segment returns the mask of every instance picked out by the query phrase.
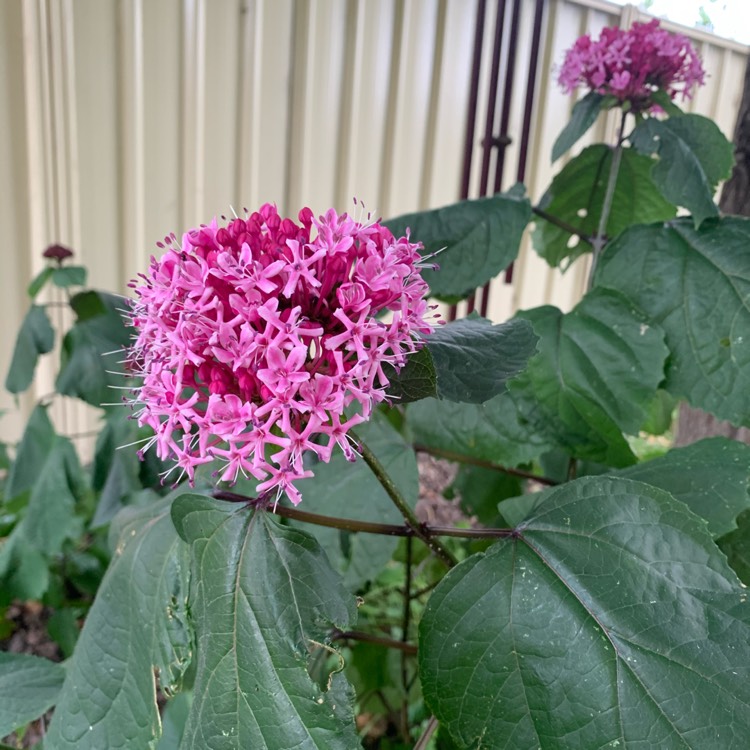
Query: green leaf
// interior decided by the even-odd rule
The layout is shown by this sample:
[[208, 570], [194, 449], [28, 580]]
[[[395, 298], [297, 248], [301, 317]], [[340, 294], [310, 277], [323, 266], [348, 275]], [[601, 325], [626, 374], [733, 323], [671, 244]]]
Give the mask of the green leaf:
[[659, 389], [647, 410], [647, 416], [646, 420], [641, 427], [641, 431], [656, 436], [662, 435], [668, 431], [672, 425], [675, 410], [677, 406], [678, 401], [665, 390]]
[[[9, 478], [6, 492], [8, 498], [16, 498], [30, 491], [26, 513], [14, 532], [25, 541], [27, 546], [48, 558], [59, 553], [66, 538], [72, 537], [80, 530], [81, 522], [75, 515], [76, 502], [80, 499], [85, 491], [84, 475], [71, 441], [56, 434], [47, 414], [47, 407], [40, 405], [33, 411], [25, 430]], [[22, 555], [29, 571], [33, 571], [30, 580], [38, 581], [38, 555], [32, 555], [25, 547], [16, 549], [16, 556]], [[17, 559], [16, 566], [22, 562]]]
[[61, 266], [63, 267], [53, 268], [52, 279], [54, 285], [61, 288], [67, 288], [71, 286], [86, 286], [87, 270], [84, 266]]
[[44, 308], [33, 304], [26, 315], [16, 339], [10, 367], [6, 377], [5, 386], [8, 391], [15, 394], [23, 392], [28, 388], [32, 381], [39, 356], [52, 350], [54, 343], [54, 331], [50, 323]]
[[93, 469], [93, 486], [100, 494], [96, 510], [91, 523], [92, 528], [96, 528], [109, 522], [123, 506], [126, 498], [132, 493], [139, 491], [142, 486], [139, 478], [140, 464], [135, 447], [119, 449], [132, 443], [137, 439], [138, 427], [134, 420], [130, 420], [124, 409], [108, 416], [102, 429], [97, 437]]
[[39, 470], [46, 460], [56, 441], [57, 436], [48, 415], [47, 406], [39, 404], [32, 412], [27, 423], [17, 451], [16, 459], [12, 465], [6, 489], [6, 499], [14, 499], [31, 488], [39, 478]]
[[472, 403], [482, 403], [507, 390], [506, 382], [524, 370], [536, 350], [537, 337], [529, 324], [522, 320], [513, 320], [493, 326], [487, 319], [475, 317], [455, 321], [435, 330], [426, 341], [432, 357], [437, 375], [437, 396], [445, 400]]
[[[350, 464], [340, 452], [335, 452], [329, 464], [315, 464], [313, 477], [305, 481], [302, 487], [304, 507], [314, 512], [335, 516], [375, 522], [402, 523], [403, 519], [379, 482], [362, 459]], [[334, 568], [343, 574], [346, 584], [353, 590], [359, 589], [365, 582], [372, 580], [380, 573], [395, 551], [398, 541], [395, 537], [359, 533], [345, 534], [336, 529], [304, 525], [304, 529], [314, 535], [326, 552]], [[413, 452], [400, 435], [381, 414], [376, 414], [369, 422], [357, 427], [357, 435], [374, 453], [411, 507], [415, 507], [418, 498], [419, 484], [416, 460]]]
[[686, 398], [691, 404], [737, 424], [750, 425], [750, 334], [750, 219], [726, 218], [694, 230], [690, 219], [673, 220], [668, 226], [633, 227], [607, 248], [601, 259], [595, 281], [596, 285], [619, 290], [647, 315], [650, 323], [664, 329], [670, 357], [667, 363], [665, 389], [676, 396]]
[[[540, 208], [577, 229], [584, 236], [593, 236], [598, 228], [613, 152], [607, 145], [599, 144], [587, 148], [569, 162], [553, 180], [547, 192], [540, 202]], [[675, 216], [676, 208], [664, 199], [651, 178], [653, 160], [624, 148], [606, 231], [607, 236], [612, 239], [629, 226], [667, 220]], [[560, 227], [536, 217], [536, 228], [533, 234], [533, 245], [538, 254], [552, 267], [560, 266], [566, 259], [572, 261], [590, 250], [590, 246]]]
[[55, 703], [64, 679], [65, 670], [62, 665], [40, 657], [24, 654], [13, 654], [0, 651], [0, 738], [36, 719], [47, 711]]
[[302, 531], [280, 525], [270, 513], [194, 495], [183, 495], [174, 502], [173, 517], [179, 533], [191, 546], [192, 561], [191, 610], [197, 634], [197, 669], [193, 701], [181, 747], [187, 749], [310, 748], [351, 750], [359, 745], [352, 712], [350, 689], [340, 671], [331, 675], [328, 691], [321, 691], [307, 673], [308, 654], [328, 640], [331, 627], [348, 629], [356, 616], [355, 598], [346, 591], [315, 539]]
[[48, 588], [50, 578], [48, 561], [44, 554], [33, 546], [24, 538], [22, 528], [17, 525], [12, 533], [0, 546], [0, 579], [3, 583], [0, 587], [0, 607], [9, 604], [13, 599], [28, 600], [40, 600]]
[[464, 298], [505, 269], [517, 256], [523, 232], [531, 217], [531, 208], [528, 199], [514, 194], [498, 194], [491, 197], [463, 201], [439, 209], [404, 215], [384, 222], [396, 237], [401, 236], [411, 229], [410, 239], [414, 242], [421, 242], [427, 255], [440, 252], [437, 258], [439, 270], [424, 270], [421, 275], [429, 285], [433, 296], [451, 301]]
[[384, 369], [390, 383], [387, 390], [389, 398], [400, 404], [409, 403], [437, 395], [437, 376], [432, 356], [427, 346], [423, 346], [420, 350], [409, 356], [406, 364], [398, 373], [393, 366], [387, 363], [384, 364]]
[[38, 477], [32, 488], [28, 506], [20, 527], [24, 538], [34, 547], [49, 558], [61, 553], [64, 540], [75, 535], [80, 529], [80, 521], [75, 515], [76, 497], [74, 493], [78, 488], [82, 477], [82, 471], [74, 447], [69, 440], [57, 435], [44, 463], [37, 467]]
[[634, 479], [668, 491], [671, 495], [685, 503], [694, 513], [707, 521], [710, 533], [717, 538], [737, 528], [736, 518], [742, 512], [750, 508], [750, 446], [721, 436], [702, 440], [688, 446], [674, 449], [661, 457], [618, 471], [618, 476]]
[[433, 591], [418, 629], [420, 673], [427, 705], [461, 748], [701, 748], [744, 749], [750, 732], [750, 617], [746, 593], [711, 540], [704, 523], [666, 492], [628, 479], [584, 478], [550, 491], [532, 514], [516, 528], [514, 537], [498, 542], [486, 554], [474, 555], [454, 568]]
[[681, 116], [685, 113], [677, 106], [668, 93], [663, 89], [659, 89], [651, 93], [651, 101], [659, 105], [670, 117]]
[[505, 522], [498, 510], [499, 502], [508, 498], [520, 495], [523, 491], [523, 484], [519, 478], [494, 470], [476, 466], [466, 465], [461, 465], [452, 486], [455, 491], [460, 495], [460, 508], [469, 516], [476, 516], [479, 522], [487, 526], [504, 526]]
[[637, 126], [630, 139], [636, 149], [643, 154], [658, 154], [659, 158], [652, 171], [653, 181], [665, 198], [675, 205], [685, 207], [692, 213], [696, 230], [706, 218], [718, 216], [719, 210], [712, 198], [719, 182], [729, 176], [733, 163], [733, 147], [713, 121], [697, 114], [686, 114], [662, 120], [649, 117]]
[[36, 296], [47, 283], [51, 277], [54, 269], [48, 266], [38, 273], [30, 283], [27, 289], [27, 293], [32, 300], [36, 297]]
[[47, 622], [47, 631], [51, 639], [58, 644], [65, 658], [69, 658], [73, 654], [80, 632], [77, 621], [79, 614], [76, 610], [68, 607], [64, 607], [55, 610]]
[[535, 332], [540, 336], [539, 351], [524, 373], [509, 384], [511, 394], [522, 416], [531, 423], [546, 437], [575, 456], [615, 466], [624, 466], [636, 461], [621, 431], [636, 434], [645, 420], [647, 409], [663, 376], [664, 363], [667, 353], [661, 330], [647, 322], [621, 294], [593, 290], [571, 312], [564, 315], [556, 308], [546, 306], [517, 314], [532, 322]]
[[715, 542], [726, 556], [730, 567], [735, 571], [742, 582], [746, 585], [750, 585], [750, 510], [741, 513], [737, 520], [737, 529], [720, 538]]
[[163, 732], [156, 750], [179, 750], [193, 698], [192, 692], [182, 692], [169, 700], [162, 714], [162, 726]]
[[550, 445], [542, 436], [529, 429], [529, 425], [520, 421], [517, 406], [506, 392], [482, 404], [460, 404], [429, 399], [409, 406], [407, 412], [407, 420], [415, 442], [440, 451], [468, 456], [509, 466], [514, 466], [531, 461], [549, 449]]
[[77, 315], [77, 321], [63, 339], [61, 357], [61, 368], [56, 381], [56, 388], [61, 394], [77, 397], [94, 406], [100, 406], [119, 400], [121, 393], [118, 389], [132, 384], [124, 376], [110, 374], [119, 368], [117, 352], [129, 344], [129, 331], [119, 310], [125, 304], [122, 299], [102, 292], [87, 291], [75, 296], [71, 303]]
[[412, 355], [404, 369], [398, 374], [391, 369], [388, 374], [390, 380], [389, 395], [393, 398], [400, 397], [402, 403], [433, 397], [459, 402], [482, 403], [506, 390], [506, 381], [523, 371], [536, 349], [536, 337], [530, 325], [524, 321], [514, 320], [494, 326], [487, 319], [474, 316], [449, 323], [433, 331], [425, 340], [425, 346], [416, 355]]
[[45, 750], [96, 749], [121, 747], [154, 748], [160, 727], [153, 671], [158, 670], [160, 687], [168, 692], [174, 691], [191, 657], [192, 637], [187, 621], [186, 605], [189, 560], [188, 549], [176, 533], [170, 517], [171, 497], [147, 508], [124, 510], [112, 530], [119, 534], [112, 561], [90, 610], [68, 667], [65, 683], [44, 744]]
[[556, 140], [552, 150], [552, 162], [556, 161], [576, 143], [588, 130], [595, 122], [601, 110], [605, 96], [592, 91], [576, 102], [573, 108], [570, 119]]

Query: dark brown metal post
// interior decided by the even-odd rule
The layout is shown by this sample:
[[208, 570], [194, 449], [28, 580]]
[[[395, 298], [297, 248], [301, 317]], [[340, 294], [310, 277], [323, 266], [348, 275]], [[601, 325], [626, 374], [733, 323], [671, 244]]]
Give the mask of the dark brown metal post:
[[[527, 83], [522, 129], [519, 147], [519, 152], [517, 172], [517, 182], [524, 182], [528, 160], [528, 152], [531, 130], [531, 120], [533, 112], [536, 90], [536, 81], [540, 48], [542, 24], [544, 8], [544, 0], [536, 0], [535, 13], [534, 17]], [[505, 271], [505, 284], [511, 284], [513, 280], [513, 262]]]
[[[479, 83], [485, 19], [486, 13], [486, 0], [478, 0], [473, 52], [471, 77], [467, 118], [467, 123], [464, 146], [464, 155], [462, 177], [460, 192], [460, 200], [466, 200], [469, 195], [472, 159], [473, 155]], [[451, 305], [447, 316], [451, 322], [456, 319], [457, 305]]]

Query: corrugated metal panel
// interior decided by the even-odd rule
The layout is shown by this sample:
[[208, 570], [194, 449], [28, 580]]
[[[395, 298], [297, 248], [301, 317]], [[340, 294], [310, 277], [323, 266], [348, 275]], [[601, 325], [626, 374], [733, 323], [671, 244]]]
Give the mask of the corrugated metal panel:
[[[157, 239], [236, 208], [274, 200], [285, 213], [309, 203], [317, 212], [331, 205], [346, 211], [355, 196], [381, 216], [450, 203], [458, 198], [477, 0], [4, 0], [0, 5], [0, 123], [6, 137], [0, 143], [0, 221], [4, 229], [2, 317], [6, 331], [0, 342], [0, 369], [7, 370], [15, 334], [26, 308], [25, 286], [41, 265], [40, 252], [53, 241], [71, 245], [91, 273], [91, 284], [118, 291], [145, 265]], [[551, 72], [575, 37], [618, 22], [627, 25], [641, 16], [633, 6], [620, 7], [601, 0], [547, 0], [526, 184], [536, 200], [555, 173], [547, 155], [574, 102], [557, 89]], [[538, 259], [525, 243], [511, 287], [498, 280], [491, 291], [490, 316], [503, 320], [516, 309], [550, 302], [568, 309], [581, 294], [587, 270], [581, 266], [562, 276]], [[700, 44], [711, 78], [689, 108], [715, 118], [726, 134], [732, 134], [748, 48], [696, 31], [688, 32]], [[534, 1], [523, 0], [509, 131], [517, 134], [521, 128]], [[13, 412], [3, 418], [3, 436], [14, 439], [31, 404], [53, 388], [52, 366], [45, 366], [34, 391], [16, 405], [3, 394], [0, 404]], [[93, 418], [74, 404], [56, 404], [55, 417], [69, 433], [87, 430]], [[483, 124], [489, 85], [489, 65], [481, 73], [478, 122]], [[513, 182], [518, 144], [508, 147], [505, 188]], [[611, 136], [613, 124], [603, 121], [585, 142]], [[488, 29], [492, 28], [499, 3], [489, 2]], [[478, 125], [474, 163], [478, 166], [482, 127]], [[478, 168], [472, 172], [471, 195], [478, 194]]]

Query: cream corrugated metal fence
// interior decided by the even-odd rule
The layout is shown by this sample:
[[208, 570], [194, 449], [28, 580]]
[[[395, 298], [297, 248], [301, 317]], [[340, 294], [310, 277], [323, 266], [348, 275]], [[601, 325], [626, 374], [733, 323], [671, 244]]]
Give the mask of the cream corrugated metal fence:
[[[72, 246], [96, 287], [117, 291], [145, 265], [156, 239], [235, 208], [274, 200], [285, 213], [302, 207], [347, 209], [355, 195], [382, 217], [452, 202], [458, 198], [477, 0], [4, 0], [0, 5], [0, 222], [3, 227], [0, 368], [6, 372], [15, 333], [28, 306], [24, 288], [41, 265], [41, 250], [54, 241]], [[547, 0], [527, 179], [530, 195], [537, 200], [554, 174], [547, 155], [574, 102], [557, 90], [550, 72], [577, 35], [616, 23], [628, 26], [640, 13], [599, 0]], [[581, 293], [585, 269], [575, 267], [564, 277], [549, 268], [524, 246], [511, 287], [496, 281], [491, 294], [490, 316], [502, 320], [515, 309], [550, 302], [569, 309]], [[711, 78], [688, 109], [713, 117], [728, 135], [733, 130], [748, 48], [696, 31], [688, 32], [698, 42]], [[517, 135], [521, 127], [534, 1], [524, 0], [521, 7], [519, 43], [509, 130]], [[12, 412], [3, 418], [3, 439], [15, 439], [30, 405], [53, 388], [52, 364], [42, 366], [37, 386], [16, 404], [4, 394], [1, 404]], [[61, 428], [73, 433], [91, 426], [91, 416], [74, 404], [59, 403], [53, 408]], [[478, 123], [483, 121], [490, 83], [486, 64], [480, 79]], [[612, 124], [602, 121], [590, 136], [592, 140], [607, 136]], [[506, 155], [512, 164], [518, 147], [514, 142]], [[490, 2], [489, 25], [499, 3]], [[475, 138], [477, 164], [481, 137]]]

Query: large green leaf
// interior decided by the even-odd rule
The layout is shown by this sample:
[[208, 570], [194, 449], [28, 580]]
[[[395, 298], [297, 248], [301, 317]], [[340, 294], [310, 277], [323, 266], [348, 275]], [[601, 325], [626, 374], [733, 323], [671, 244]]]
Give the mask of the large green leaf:
[[520, 421], [517, 408], [511, 397], [506, 392], [482, 404], [460, 404], [429, 399], [409, 406], [406, 418], [415, 442], [440, 451], [467, 456], [510, 466], [514, 466], [531, 461], [551, 447], [545, 439]]
[[493, 326], [488, 319], [475, 316], [451, 322], [438, 328], [427, 337], [423, 349], [411, 357], [405, 368], [400, 373], [389, 375], [392, 384], [388, 391], [391, 397], [400, 399], [401, 403], [432, 397], [458, 402], [481, 403], [505, 391], [507, 380], [522, 372], [535, 352], [537, 339], [530, 324], [522, 320], [513, 320]]
[[581, 138], [595, 122], [602, 108], [605, 97], [593, 91], [591, 91], [574, 104], [570, 119], [554, 143], [551, 157], [553, 162], [557, 160]]
[[425, 269], [422, 274], [429, 285], [433, 296], [451, 301], [465, 297], [506, 268], [517, 256], [523, 232], [531, 216], [531, 208], [528, 199], [509, 194], [500, 194], [490, 197], [464, 201], [438, 209], [400, 216], [384, 222], [397, 237], [411, 230], [410, 240], [422, 242], [426, 254], [441, 252], [436, 259], [440, 270]]
[[750, 425], [750, 309], [750, 219], [726, 218], [694, 230], [690, 219], [677, 219], [666, 226], [632, 227], [602, 254], [595, 281], [597, 285], [619, 290], [646, 313], [651, 324], [660, 326], [664, 330], [670, 354], [666, 369], [665, 388], [673, 394], [687, 399], [691, 403], [735, 424]]
[[[300, 485], [303, 495], [303, 507], [309, 511], [335, 516], [375, 522], [396, 523], [404, 522], [402, 517], [375, 476], [362, 459], [350, 464], [341, 452], [336, 452], [329, 464], [318, 464], [313, 467], [314, 476]], [[328, 555], [334, 568], [341, 572], [347, 585], [354, 590], [376, 577], [393, 555], [399, 540], [393, 537], [360, 533], [345, 534], [335, 529], [304, 525], [304, 528], [315, 536]], [[409, 504], [414, 507], [418, 499], [419, 484], [416, 460], [413, 452], [394, 428], [381, 415], [377, 414], [367, 423], [358, 427], [357, 434], [376, 456]]]
[[123, 393], [118, 389], [130, 384], [123, 376], [111, 374], [123, 366], [116, 362], [121, 359], [116, 353], [129, 344], [129, 330], [126, 326], [120, 310], [126, 303], [120, 298], [103, 292], [85, 291], [72, 298], [71, 305], [76, 313], [77, 321], [63, 339], [61, 357], [61, 368], [56, 381], [56, 388], [61, 394], [78, 397], [95, 407], [118, 402]]
[[750, 446], [736, 441], [720, 437], [715, 437], [700, 441], [685, 447], [674, 449], [661, 457], [618, 471], [616, 475], [636, 480], [664, 489], [676, 498], [686, 503], [691, 510], [708, 522], [708, 529], [714, 537], [722, 536], [737, 528], [736, 517], [744, 511], [750, 509]]
[[44, 745], [46, 750], [121, 748], [155, 748], [160, 731], [154, 672], [158, 673], [160, 686], [168, 692], [174, 689], [191, 658], [192, 638], [187, 621], [188, 547], [177, 535], [170, 517], [171, 497], [146, 508], [125, 510], [112, 527], [116, 542], [113, 557], [67, 667], [67, 676]]
[[55, 703], [64, 679], [65, 671], [63, 666], [47, 659], [25, 654], [11, 654], [0, 651], [0, 738], [38, 718]]
[[6, 389], [12, 393], [20, 393], [26, 390], [32, 382], [34, 373], [39, 356], [52, 350], [54, 343], [54, 331], [50, 323], [44, 308], [33, 304], [27, 313], [17, 336], [10, 367], [5, 382]]
[[649, 405], [663, 376], [664, 363], [667, 353], [661, 330], [639, 315], [628, 300], [616, 293], [595, 291], [587, 295], [571, 312], [564, 315], [556, 308], [547, 306], [519, 313], [533, 324], [535, 332], [540, 336], [539, 352], [522, 375], [509, 383], [510, 390], [522, 416], [534, 425], [540, 433], [575, 456], [615, 466], [634, 464], [635, 459], [621, 432], [636, 434], [645, 419]]
[[173, 518], [181, 536], [191, 544], [193, 567], [191, 610], [197, 634], [197, 669], [193, 700], [181, 747], [196, 750], [307, 748], [352, 750], [359, 746], [351, 705], [353, 696], [341, 672], [332, 673], [327, 691], [321, 691], [306, 672], [309, 653], [328, 640], [329, 628], [349, 628], [356, 614], [355, 598], [347, 592], [315, 539], [301, 530], [281, 526], [270, 513], [194, 495], [183, 495], [174, 502]]
[[530, 517], [516, 527], [514, 535], [455, 567], [433, 592], [420, 624], [419, 653], [421, 679], [427, 704], [461, 748], [697, 748], [745, 749], [750, 731], [750, 619], [746, 593], [712, 541], [704, 522], [664, 491], [630, 480], [588, 477], [549, 491]]
[[[585, 236], [593, 236], [598, 228], [612, 157], [612, 150], [606, 145], [598, 144], [587, 148], [568, 163], [553, 180], [547, 192], [540, 202], [540, 208], [575, 228]], [[606, 231], [607, 236], [613, 238], [629, 226], [671, 219], [676, 213], [675, 207], [664, 199], [651, 178], [653, 159], [624, 148]], [[558, 266], [566, 259], [572, 260], [589, 251], [591, 246], [572, 237], [569, 232], [543, 219], [537, 218], [533, 239], [534, 248], [552, 267]]]
[[692, 214], [696, 229], [707, 217], [718, 216], [719, 210], [712, 198], [719, 182], [729, 176], [733, 163], [733, 147], [713, 121], [697, 114], [687, 114], [662, 120], [649, 117], [638, 125], [631, 136], [631, 141], [637, 150], [645, 154], [658, 154], [659, 158], [652, 171], [653, 181], [665, 198], [675, 205], [687, 208]]

